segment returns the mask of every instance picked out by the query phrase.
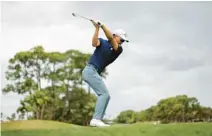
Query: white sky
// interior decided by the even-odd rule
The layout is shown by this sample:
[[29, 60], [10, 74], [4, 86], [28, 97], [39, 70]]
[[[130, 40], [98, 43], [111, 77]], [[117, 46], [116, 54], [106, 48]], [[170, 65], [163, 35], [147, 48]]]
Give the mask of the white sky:
[[[124, 52], [113, 64], [108, 67], [109, 76], [105, 80], [111, 95], [111, 99], [107, 111], [107, 115], [114, 116], [121, 111], [128, 109], [139, 111], [157, 103], [160, 99], [181, 94], [186, 94], [190, 97], [196, 97], [203, 106], [212, 106], [211, 92], [212, 86], [212, 63], [211, 59], [212, 43], [211, 37], [212, 33], [212, 21], [211, 17], [212, 13], [212, 2], [119, 2], [104, 2], [104, 8], [101, 2], [48, 2], [1, 2], [1, 51], [0, 55], [1, 65], [1, 84], [3, 88], [7, 83], [4, 72], [7, 68], [8, 60], [20, 51], [27, 50], [37, 45], [43, 45], [46, 51], [63, 51], [71, 49], [77, 49], [83, 52], [88, 52], [92, 53], [94, 49], [91, 45], [91, 39], [94, 32], [94, 28], [90, 22], [73, 17], [71, 13], [76, 12], [92, 18], [100, 20], [113, 30], [117, 28], [125, 29], [128, 33], [130, 42], [124, 45]], [[16, 111], [21, 97], [15, 94], [1, 95], [1, 109], [6, 116]], [[100, 36], [105, 38], [102, 30]]]

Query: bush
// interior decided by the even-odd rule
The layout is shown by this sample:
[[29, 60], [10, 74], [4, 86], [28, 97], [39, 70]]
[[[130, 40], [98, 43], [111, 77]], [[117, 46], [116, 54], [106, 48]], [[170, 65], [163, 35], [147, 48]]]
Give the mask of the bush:
[[166, 119], [162, 120], [161, 119], [161, 124], [166, 124], [170, 123], [170, 121]]

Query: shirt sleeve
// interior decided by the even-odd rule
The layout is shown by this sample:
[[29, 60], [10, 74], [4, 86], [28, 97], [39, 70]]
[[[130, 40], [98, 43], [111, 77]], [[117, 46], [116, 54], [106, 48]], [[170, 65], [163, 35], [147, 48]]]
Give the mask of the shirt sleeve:
[[[99, 38], [98, 39], [100, 42], [100, 46], [101, 46], [104, 40], [105, 39]], [[98, 47], [99, 47], [99, 46], [98, 45]]]

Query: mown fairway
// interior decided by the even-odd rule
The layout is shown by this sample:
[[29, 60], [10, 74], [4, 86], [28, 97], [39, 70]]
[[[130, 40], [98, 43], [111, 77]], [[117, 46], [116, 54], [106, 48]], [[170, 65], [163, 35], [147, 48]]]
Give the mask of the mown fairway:
[[142, 123], [130, 125], [114, 125], [110, 127], [106, 128], [101, 128], [85, 127], [68, 124], [58, 122], [46, 121], [35, 121], [31, 120], [33, 121], [18, 121], [9, 123], [5, 123], [1, 124], [2, 130], [1, 134], [3, 135], [1, 136], [212, 136], [212, 123], [206, 123], [184, 124], [163, 124], [155, 125], [146, 123]]

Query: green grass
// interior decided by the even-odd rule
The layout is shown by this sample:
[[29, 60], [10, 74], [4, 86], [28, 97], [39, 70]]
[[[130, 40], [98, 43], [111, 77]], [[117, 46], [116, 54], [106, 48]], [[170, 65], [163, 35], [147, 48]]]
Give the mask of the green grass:
[[105, 128], [101, 128], [85, 127], [68, 124], [56, 122], [48, 121], [18, 121], [14, 122], [8, 123], [3, 123], [2, 126], [2, 133], [1, 131], [2, 136], [212, 136], [212, 123], [205, 123], [177, 124], [161, 124], [155, 125], [147, 123], [142, 123], [130, 125], [114, 125], [110, 127]]

